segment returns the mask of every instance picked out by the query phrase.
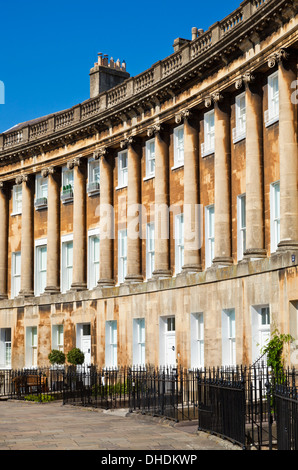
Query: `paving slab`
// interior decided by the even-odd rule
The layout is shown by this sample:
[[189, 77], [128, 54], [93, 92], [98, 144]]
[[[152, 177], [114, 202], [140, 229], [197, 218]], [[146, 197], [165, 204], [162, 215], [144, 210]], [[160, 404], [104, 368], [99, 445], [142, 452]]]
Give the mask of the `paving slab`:
[[149, 451], [178, 450], [182, 451], [221, 450], [240, 450], [239, 446], [234, 446], [227, 441], [208, 434], [197, 431], [196, 423], [174, 423], [168, 420], [130, 413], [126, 410], [106, 411], [62, 404], [62, 402], [36, 403], [13, 400], [0, 401], [0, 450], [72, 450], [123, 451], [138, 450]]

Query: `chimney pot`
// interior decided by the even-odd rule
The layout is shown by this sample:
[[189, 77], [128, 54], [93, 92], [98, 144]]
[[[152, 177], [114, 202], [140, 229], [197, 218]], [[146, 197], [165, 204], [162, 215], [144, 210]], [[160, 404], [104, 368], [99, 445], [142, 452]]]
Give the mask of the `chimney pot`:
[[192, 40], [195, 40], [197, 37], [198, 31], [197, 27], [193, 27], [192, 30]]

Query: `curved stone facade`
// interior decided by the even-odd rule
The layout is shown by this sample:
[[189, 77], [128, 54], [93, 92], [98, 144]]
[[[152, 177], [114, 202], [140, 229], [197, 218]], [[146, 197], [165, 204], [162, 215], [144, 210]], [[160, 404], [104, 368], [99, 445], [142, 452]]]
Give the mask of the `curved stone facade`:
[[130, 77], [124, 65], [100, 56], [90, 72], [90, 99], [68, 110], [21, 124], [0, 135], [0, 336], [0, 367], [19, 367], [48, 364], [47, 356], [52, 349], [63, 348], [65, 352], [75, 346], [84, 349], [86, 361], [112, 367], [129, 364], [179, 365], [190, 367], [251, 363], [260, 355], [259, 346], [275, 327], [298, 338], [298, 283], [297, 278], [298, 236], [297, 153], [297, 10], [297, 1], [269, 0], [265, 1], [245, 0], [233, 13], [204, 32], [192, 29], [192, 40], [175, 39], [173, 54], [136, 77]]

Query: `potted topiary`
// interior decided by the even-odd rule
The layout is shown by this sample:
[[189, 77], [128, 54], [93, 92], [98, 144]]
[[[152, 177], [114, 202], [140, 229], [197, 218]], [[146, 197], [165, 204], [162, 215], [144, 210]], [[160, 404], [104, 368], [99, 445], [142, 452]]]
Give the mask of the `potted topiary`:
[[67, 355], [67, 360], [70, 364], [74, 366], [78, 365], [82, 365], [84, 362], [84, 353], [78, 348], [74, 348], [68, 352]]
[[53, 366], [56, 365], [62, 365], [64, 364], [66, 359], [65, 354], [61, 351], [55, 349], [54, 348], [48, 356], [48, 358], [50, 362]]
[[67, 361], [71, 364], [70, 369], [70, 375], [72, 378], [72, 383], [71, 388], [73, 388], [75, 384], [76, 389], [80, 389], [81, 388], [83, 384], [82, 377], [82, 370], [81, 373], [77, 370], [77, 366], [83, 365], [84, 361], [84, 353], [78, 348], [74, 348], [68, 352], [67, 355]]
[[63, 386], [63, 377], [60, 370], [59, 370], [65, 363], [66, 358], [64, 353], [61, 351], [55, 349], [54, 348], [48, 356], [48, 358], [54, 369], [56, 370], [52, 372], [52, 378], [53, 390], [62, 390]]

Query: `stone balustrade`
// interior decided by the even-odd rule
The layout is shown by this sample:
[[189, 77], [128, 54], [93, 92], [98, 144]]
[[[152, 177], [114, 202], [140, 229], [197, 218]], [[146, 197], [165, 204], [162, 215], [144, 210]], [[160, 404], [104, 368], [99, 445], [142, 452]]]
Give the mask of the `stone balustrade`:
[[[28, 123], [16, 130], [10, 130], [0, 135], [0, 153], [22, 145], [27, 142], [34, 141], [39, 138], [48, 137], [55, 131], [66, 130], [79, 122], [100, 114], [106, 110], [113, 108], [132, 97], [147, 91], [158, 82], [171, 79], [178, 70], [182, 70], [192, 62], [197, 61], [200, 56], [215, 46], [222, 40], [226, 38], [237, 28], [266, 7], [270, 3], [274, 0], [244, 0], [238, 9], [221, 21], [214, 24], [206, 31], [191, 41], [186, 41], [178, 50], [168, 57], [156, 63], [149, 69], [135, 77], [131, 78], [94, 98], [90, 99], [83, 103], [67, 110], [48, 116], [36, 123]], [[286, 9], [286, 2], [278, 2], [284, 4]]]

